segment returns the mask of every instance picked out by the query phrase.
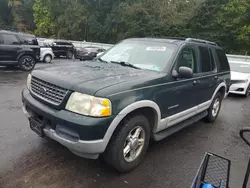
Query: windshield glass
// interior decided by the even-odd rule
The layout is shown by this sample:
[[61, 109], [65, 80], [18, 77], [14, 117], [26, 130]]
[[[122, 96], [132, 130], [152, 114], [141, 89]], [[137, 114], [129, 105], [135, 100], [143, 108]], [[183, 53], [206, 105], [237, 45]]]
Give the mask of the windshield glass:
[[230, 65], [231, 71], [239, 72], [244, 73], [249, 73], [250, 75], [250, 64], [242, 63], [232, 63], [231, 61]]
[[111, 61], [120, 62], [125, 62], [133, 65], [140, 68], [158, 71], [162, 71], [166, 66], [169, 61], [173, 55], [177, 45], [156, 42], [146, 41], [122, 41], [124, 42], [118, 44], [111, 49], [101, 57], [102, 60], [108, 62], [113, 62]]

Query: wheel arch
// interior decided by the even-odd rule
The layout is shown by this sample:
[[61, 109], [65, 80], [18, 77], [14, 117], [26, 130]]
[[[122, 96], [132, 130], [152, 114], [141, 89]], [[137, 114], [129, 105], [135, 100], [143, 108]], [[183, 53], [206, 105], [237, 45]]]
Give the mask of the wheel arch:
[[33, 55], [35, 54], [33, 54], [30, 52], [31, 53], [27, 52], [22, 52], [17, 56], [17, 60], [18, 62], [20, 58], [27, 55], [28, 56], [32, 56], [30, 57], [34, 58], [35, 62], [36, 61], [36, 57]]
[[211, 97], [211, 102], [212, 102], [215, 96], [218, 92], [221, 92], [224, 100], [225, 96], [226, 98], [226, 94], [227, 88], [226, 90], [227, 87], [225, 82], [223, 82], [219, 84], [213, 94], [212, 99]]
[[[134, 114], [139, 113], [140, 113], [144, 114], [149, 121], [151, 125], [151, 129], [152, 131], [159, 122], [161, 118], [161, 114], [159, 106], [154, 102], [149, 100], [141, 100], [143, 101], [138, 101], [131, 104], [124, 108], [114, 119], [110, 125], [104, 137], [105, 148], [106, 148], [113, 134], [117, 129], [122, 121], [127, 117]], [[153, 113], [153, 118], [148, 119], [150, 118], [146, 115], [151, 115], [149, 114]]]

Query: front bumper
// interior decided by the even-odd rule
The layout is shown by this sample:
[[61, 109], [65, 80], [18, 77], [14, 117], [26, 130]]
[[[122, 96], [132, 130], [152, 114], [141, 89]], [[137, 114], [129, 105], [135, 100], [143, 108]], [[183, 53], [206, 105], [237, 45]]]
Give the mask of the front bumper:
[[[108, 143], [103, 139], [108, 127], [112, 121], [114, 117], [98, 118], [88, 117], [80, 115], [64, 110], [59, 110], [59, 111], [49, 107], [33, 98], [30, 93], [26, 88], [22, 93], [23, 110], [27, 117], [31, 117], [38, 116], [43, 119], [45, 126], [43, 130], [46, 136], [60, 143], [66, 147], [71, 151], [77, 155], [82, 157], [94, 159], [98, 157], [100, 153], [104, 152]], [[84, 134], [80, 136], [81, 131], [86, 133]], [[74, 137], [70, 137], [72, 132]], [[75, 137], [75, 135], [79, 135], [79, 137]]]
[[245, 95], [248, 87], [248, 83], [241, 83], [237, 84], [233, 84], [230, 86], [229, 93], [236, 94]]

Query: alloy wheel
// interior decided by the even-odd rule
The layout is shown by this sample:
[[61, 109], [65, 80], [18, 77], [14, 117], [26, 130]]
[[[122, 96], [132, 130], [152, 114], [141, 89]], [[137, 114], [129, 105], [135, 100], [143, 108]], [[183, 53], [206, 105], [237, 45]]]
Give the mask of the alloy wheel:
[[137, 158], [141, 153], [143, 149], [145, 140], [145, 131], [142, 126], [137, 126], [131, 130], [127, 136], [126, 140], [125, 140], [123, 152], [124, 158], [126, 162], [132, 162], [137, 159]]

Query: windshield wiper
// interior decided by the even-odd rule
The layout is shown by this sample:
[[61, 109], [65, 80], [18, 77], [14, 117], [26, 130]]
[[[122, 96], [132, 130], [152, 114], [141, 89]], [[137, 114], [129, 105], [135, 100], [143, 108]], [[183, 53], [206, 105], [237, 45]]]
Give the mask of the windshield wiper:
[[104, 63], [108, 63], [108, 62], [104, 60], [100, 57], [95, 60], [99, 60], [99, 61]]
[[129, 64], [131, 63], [120, 61], [122, 62], [113, 61], [109, 61], [112, 63], [119, 64], [123, 66], [129, 67], [137, 69], [142, 69], [138, 67], [133, 65], [134, 64]]

